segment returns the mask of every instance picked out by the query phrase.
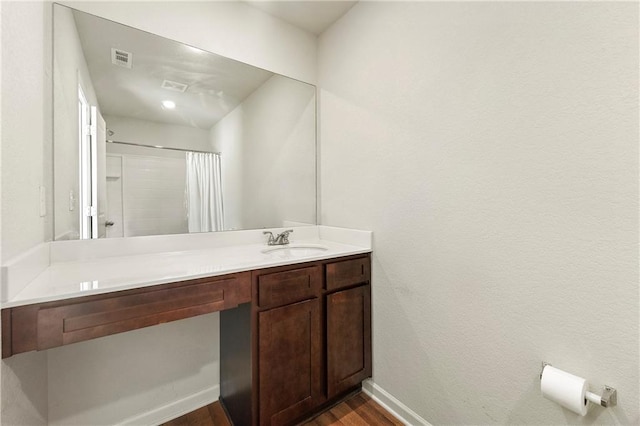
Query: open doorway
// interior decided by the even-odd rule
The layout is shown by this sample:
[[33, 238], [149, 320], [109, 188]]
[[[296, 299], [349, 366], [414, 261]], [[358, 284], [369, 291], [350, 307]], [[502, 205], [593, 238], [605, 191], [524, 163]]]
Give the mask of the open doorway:
[[106, 220], [106, 124], [98, 110], [97, 106], [90, 105], [80, 84], [78, 88], [79, 128], [79, 174], [80, 178], [79, 187], [79, 193], [80, 239], [104, 238], [106, 234], [105, 224]]

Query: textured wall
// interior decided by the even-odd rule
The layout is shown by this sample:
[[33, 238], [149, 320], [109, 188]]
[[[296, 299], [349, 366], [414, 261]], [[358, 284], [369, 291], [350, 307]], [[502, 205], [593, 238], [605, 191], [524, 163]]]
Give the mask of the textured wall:
[[5, 261], [31, 248], [45, 239], [44, 225], [46, 220], [40, 217], [39, 202], [39, 186], [44, 185], [43, 155], [45, 143], [51, 141], [50, 119], [45, 115], [51, 108], [46, 104], [51, 102], [50, 86], [47, 82], [51, 75], [51, 67], [48, 47], [51, 42], [51, 35], [45, 32], [51, 18], [49, 10], [41, 2], [2, 2], [2, 44], [0, 53], [2, 60], [2, 115], [0, 124], [2, 128], [2, 178], [2, 260]]
[[[639, 424], [638, 281], [638, 3], [360, 2], [319, 39], [322, 224], [369, 229], [374, 232], [373, 296], [374, 382], [433, 424]], [[542, 360], [592, 380], [596, 390], [606, 383], [619, 389], [619, 407], [607, 410], [597, 409], [582, 419], [539, 396], [538, 374]]]
[[7, 359], [2, 361], [2, 400], [0, 406], [0, 422], [6, 426], [35, 426], [48, 424], [47, 352], [33, 352]]
[[[0, 226], [1, 232], [0, 261], [4, 262], [50, 237], [51, 222], [39, 216], [39, 186], [47, 186], [49, 198], [51, 186], [42, 178], [51, 172], [50, 167], [43, 167], [43, 157], [51, 148], [51, 109], [50, 22], [51, 16], [45, 2], [0, 2], [0, 81], [1, 107], [0, 126], [2, 130], [0, 143], [1, 157], [0, 193], [2, 197]], [[33, 425], [46, 424], [47, 414], [47, 393], [46, 354], [33, 354], [14, 360], [3, 360], [0, 370], [2, 401], [0, 423], [7, 425]]]
[[218, 314], [214, 313], [134, 331], [49, 350], [48, 355], [49, 425], [113, 425], [141, 413], [141, 407], [148, 407], [153, 400], [153, 408], [173, 403], [193, 393], [194, 389], [206, 389], [219, 383], [219, 337]]

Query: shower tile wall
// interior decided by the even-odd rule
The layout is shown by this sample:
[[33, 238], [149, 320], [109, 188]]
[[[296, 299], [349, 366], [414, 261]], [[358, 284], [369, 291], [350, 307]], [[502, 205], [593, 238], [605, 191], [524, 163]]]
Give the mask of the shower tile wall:
[[124, 233], [124, 237], [164, 234], [184, 233], [188, 232], [184, 199], [185, 195], [185, 160], [181, 158], [166, 158], [150, 156], [122, 155], [122, 166]]

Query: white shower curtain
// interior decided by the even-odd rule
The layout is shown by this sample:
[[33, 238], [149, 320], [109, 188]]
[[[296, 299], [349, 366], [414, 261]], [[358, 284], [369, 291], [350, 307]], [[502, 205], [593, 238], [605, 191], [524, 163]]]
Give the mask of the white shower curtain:
[[219, 231], [224, 229], [221, 176], [220, 155], [212, 153], [206, 153], [186, 152], [186, 199], [188, 223], [188, 229], [190, 233], [195, 232]]

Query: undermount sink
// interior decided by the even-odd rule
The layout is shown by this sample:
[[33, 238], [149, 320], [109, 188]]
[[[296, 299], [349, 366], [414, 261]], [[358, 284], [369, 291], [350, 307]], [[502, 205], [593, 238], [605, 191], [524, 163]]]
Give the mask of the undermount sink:
[[268, 254], [283, 258], [302, 257], [317, 255], [329, 249], [328, 247], [317, 244], [287, 244], [289, 245], [275, 246], [271, 246], [260, 251], [263, 253]]

